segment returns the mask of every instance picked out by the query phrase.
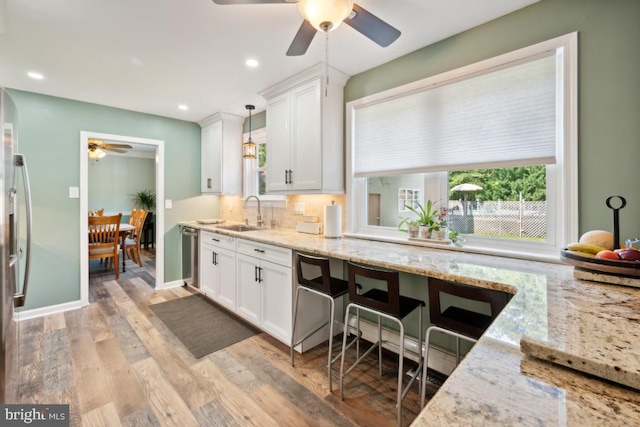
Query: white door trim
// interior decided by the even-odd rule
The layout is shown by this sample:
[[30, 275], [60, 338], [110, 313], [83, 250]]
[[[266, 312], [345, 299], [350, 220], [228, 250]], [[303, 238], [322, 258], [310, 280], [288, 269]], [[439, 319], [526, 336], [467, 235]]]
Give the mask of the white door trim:
[[126, 136], [107, 134], [85, 131], [81, 131], [80, 136], [80, 236], [80, 276], [81, 292], [80, 297], [82, 305], [89, 305], [88, 274], [88, 237], [87, 233], [88, 225], [88, 163], [87, 146], [89, 138], [102, 139], [127, 143], [141, 144], [155, 146], [156, 175], [155, 180], [156, 186], [155, 191], [156, 195], [155, 222], [156, 229], [155, 238], [156, 260], [156, 289], [162, 289], [164, 285], [164, 223], [165, 219], [164, 208], [164, 141]]

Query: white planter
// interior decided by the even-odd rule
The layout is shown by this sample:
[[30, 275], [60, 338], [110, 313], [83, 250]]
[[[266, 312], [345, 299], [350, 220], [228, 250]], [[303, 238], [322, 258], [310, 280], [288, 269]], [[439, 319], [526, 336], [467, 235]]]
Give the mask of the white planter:
[[431, 239], [436, 240], [444, 240], [446, 235], [446, 231], [445, 229], [441, 229], [439, 230], [435, 230], [431, 231]]

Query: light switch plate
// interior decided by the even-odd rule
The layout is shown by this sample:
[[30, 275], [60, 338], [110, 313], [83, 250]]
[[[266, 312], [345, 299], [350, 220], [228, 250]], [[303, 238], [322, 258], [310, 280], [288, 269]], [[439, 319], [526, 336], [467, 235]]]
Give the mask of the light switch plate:
[[166, 199], [165, 202], [165, 209], [172, 209], [172, 200], [170, 199]]
[[79, 198], [79, 187], [69, 187], [69, 198]]

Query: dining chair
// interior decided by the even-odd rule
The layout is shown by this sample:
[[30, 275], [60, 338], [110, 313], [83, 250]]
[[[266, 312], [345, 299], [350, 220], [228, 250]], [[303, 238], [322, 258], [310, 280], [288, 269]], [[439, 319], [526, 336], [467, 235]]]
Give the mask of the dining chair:
[[88, 246], [89, 256], [89, 260], [94, 259], [111, 259], [113, 262], [116, 280], [119, 278], [119, 254], [120, 250], [119, 241], [119, 231], [122, 214], [121, 213], [111, 216], [89, 216], [88, 221], [88, 232], [89, 242]]
[[141, 209], [137, 210], [133, 209], [130, 217], [129, 224], [136, 227], [133, 233], [129, 236], [125, 236], [124, 246], [125, 252], [129, 257], [131, 259], [142, 267], [142, 263], [140, 255], [140, 240], [145, 220], [149, 212]]

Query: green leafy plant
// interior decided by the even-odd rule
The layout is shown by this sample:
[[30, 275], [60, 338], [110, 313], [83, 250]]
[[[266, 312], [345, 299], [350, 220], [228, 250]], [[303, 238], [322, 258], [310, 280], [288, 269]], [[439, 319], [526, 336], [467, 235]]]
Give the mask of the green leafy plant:
[[[409, 227], [413, 226], [417, 226], [420, 225], [417, 219], [413, 218], [408, 218], [404, 217], [406, 218], [401, 218], [401, 220], [398, 226], [399, 231], [408, 232]], [[407, 228], [404, 228], [405, 225]]]
[[149, 189], [145, 189], [138, 192], [134, 195], [134, 202], [137, 207], [144, 209], [148, 211], [155, 209], [156, 201], [156, 196], [153, 191]]
[[433, 202], [432, 200], [427, 200], [425, 208], [419, 202], [415, 208], [407, 205], [405, 207], [417, 215], [416, 221], [417, 221], [419, 225], [428, 227], [430, 231], [438, 231], [441, 227], [445, 227], [447, 224], [445, 219], [446, 215], [446, 208], [437, 209], [436, 206], [437, 202]]

